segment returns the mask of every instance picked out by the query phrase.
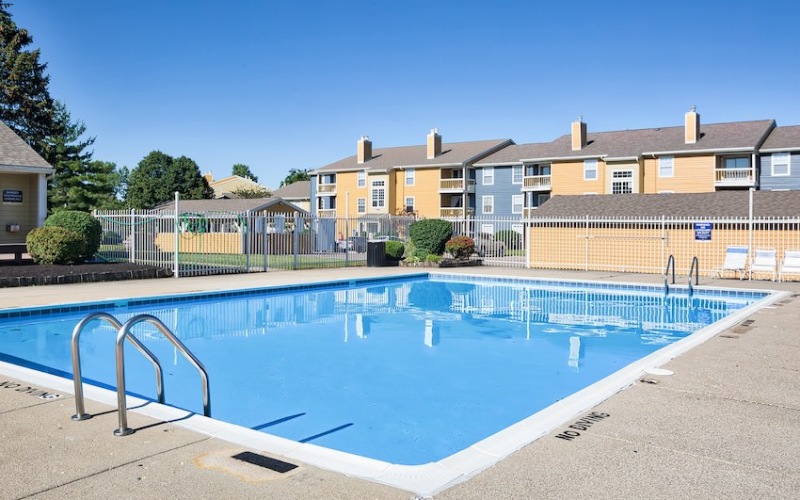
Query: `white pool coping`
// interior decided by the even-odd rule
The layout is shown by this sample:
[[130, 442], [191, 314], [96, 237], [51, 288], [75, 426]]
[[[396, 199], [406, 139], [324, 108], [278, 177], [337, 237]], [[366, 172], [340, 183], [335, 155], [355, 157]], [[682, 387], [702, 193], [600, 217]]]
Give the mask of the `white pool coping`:
[[[791, 293], [771, 290], [754, 290], [711, 287], [697, 287], [698, 290], [710, 290], [767, 293], [765, 297], [686, 337], [638, 360], [597, 382], [498, 432], [442, 460], [420, 465], [401, 465], [368, 458], [307, 443], [301, 443], [268, 434], [132, 396], [127, 396], [128, 410], [153, 418], [169, 422], [179, 427], [239, 445], [349, 476], [372, 481], [409, 491], [421, 496], [431, 496], [468, 479], [497, 463], [519, 449], [549, 433], [633, 384], [649, 369], [657, 368], [738, 323], [758, 310], [784, 298]], [[74, 395], [73, 381], [64, 378], [0, 361], [0, 373], [29, 383], [43, 386]], [[115, 391], [84, 384], [85, 398], [116, 407], [117, 396]], [[614, 286], [629, 286], [640, 287], [641, 283], [624, 283], [614, 282]], [[600, 283], [595, 281], [576, 281], [573, 283]], [[482, 280], [491, 277], [481, 274]], [[562, 280], [536, 280], [541, 281], [566, 281]]]

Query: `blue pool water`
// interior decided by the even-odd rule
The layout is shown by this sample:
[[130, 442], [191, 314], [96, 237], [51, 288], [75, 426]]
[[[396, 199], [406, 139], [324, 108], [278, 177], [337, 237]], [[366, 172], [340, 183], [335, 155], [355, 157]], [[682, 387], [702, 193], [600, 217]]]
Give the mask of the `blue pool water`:
[[[153, 314], [166, 324], [204, 364], [209, 373], [214, 418], [280, 436], [398, 464], [420, 464], [442, 459], [525, 418], [633, 362], [766, 296], [756, 292], [696, 291], [691, 299], [674, 291], [666, 297], [660, 288], [542, 282], [483, 278], [464, 279], [445, 275], [423, 275], [410, 278], [346, 282], [188, 297], [122, 301], [117, 304], [95, 304], [57, 310], [27, 310], [0, 313], [0, 359], [71, 378], [70, 339], [75, 324], [92, 311], [103, 310], [124, 321], [139, 313]], [[188, 362], [149, 324], [139, 324], [132, 330], [164, 364], [166, 402], [202, 414], [199, 376]], [[114, 387], [114, 331], [108, 323], [91, 322], [80, 337], [84, 380], [104, 387]], [[125, 351], [129, 393], [155, 399], [155, 382], [151, 366], [128, 344]]]

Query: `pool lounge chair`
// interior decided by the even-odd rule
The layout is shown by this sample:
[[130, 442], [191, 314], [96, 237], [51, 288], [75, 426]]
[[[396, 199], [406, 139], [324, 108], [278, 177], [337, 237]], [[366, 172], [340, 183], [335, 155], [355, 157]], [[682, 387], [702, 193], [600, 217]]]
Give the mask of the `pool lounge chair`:
[[748, 250], [748, 246], [728, 246], [726, 249], [725, 258], [722, 267], [715, 270], [715, 276], [722, 277], [724, 272], [733, 272], [734, 276], [739, 275], [740, 280], [744, 278], [747, 261]]
[[775, 281], [776, 276], [777, 258], [775, 249], [756, 249], [754, 258], [750, 265], [749, 274], [749, 278], [752, 279], [754, 273], [766, 273], [771, 274], [771, 280]]
[[778, 276], [778, 281], [782, 281], [785, 275], [800, 275], [800, 250], [785, 250], [784, 256]]

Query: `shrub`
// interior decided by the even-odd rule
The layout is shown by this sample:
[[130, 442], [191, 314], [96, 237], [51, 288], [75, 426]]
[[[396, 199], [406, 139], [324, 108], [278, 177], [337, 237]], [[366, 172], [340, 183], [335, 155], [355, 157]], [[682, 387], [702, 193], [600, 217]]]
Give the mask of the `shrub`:
[[49, 216], [45, 221], [44, 227], [60, 227], [74, 232], [82, 236], [84, 243], [84, 250], [80, 253], [83, 260], [92, 258], [99, 249], [102, 238], [102, 226], [100, 222], [89, 213], [75, 210], [60, 210]]
[[444, 248], [456, 259], [466, 259], [473, 253], [475, 245], [473, 239], [467, 236], [456, 236], [447, 241]]
[[59, 227], [42, 227], [33, 229], [26, 237], [26, 241], [28, 252], [37, 264], [65, 264], [82, 262], [82, 255], [86, 247], [83, 236], [71, 230]]
[[401, 260], [405, 251], [405, 247], [403, 243], [399, 241], [390, 240], [390, 241], [385, 242], [385, 253], [387, 257], [392, 260]]
[[409, 235], [416, 248], [416, 253], [422, 257], [421, 252], [425, 255], [430, 254], [441, 255], [445, 249], [445, 243], [452, 237], [452, 226], [450, 222], [440, 219], [425, 219], [416, 221], [410, 224], [409, 231]]
[[495, 235], [495, 239], [504, 243], [508, 249], [518, 250], [522, 248], [522, 235], [516, 231], [512, 230], [500, 230]]

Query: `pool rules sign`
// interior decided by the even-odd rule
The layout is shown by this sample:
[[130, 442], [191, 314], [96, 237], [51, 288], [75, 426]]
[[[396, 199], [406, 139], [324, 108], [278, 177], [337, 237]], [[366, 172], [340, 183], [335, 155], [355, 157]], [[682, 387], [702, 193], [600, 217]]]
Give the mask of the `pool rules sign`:
[[695, 222], [694, 225], [694, 240], [700, 242], [710, 242], [712, 238], [712, 223], [708, 222]]

